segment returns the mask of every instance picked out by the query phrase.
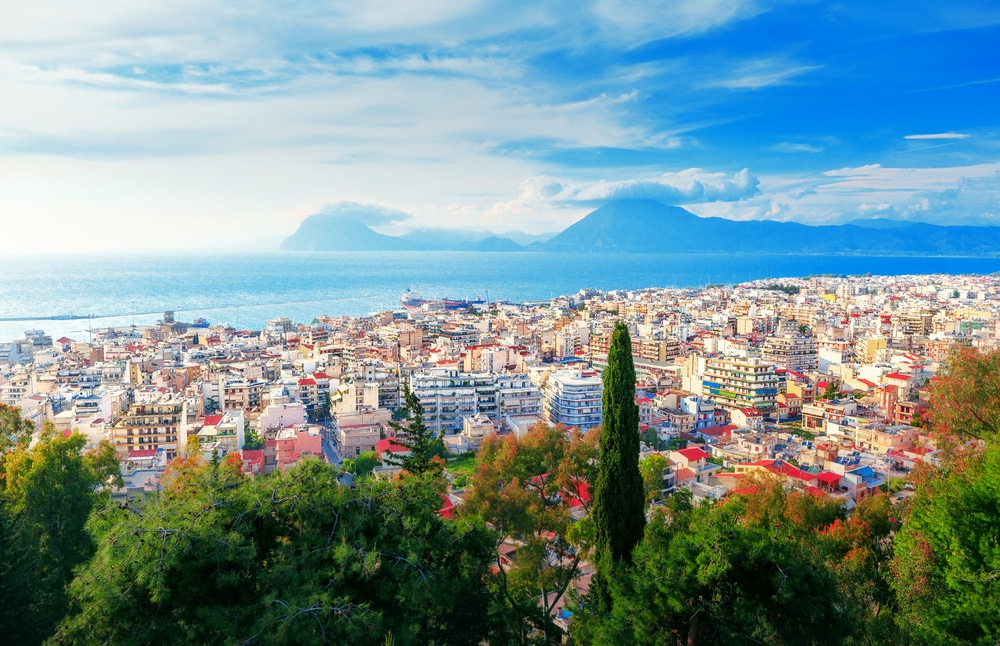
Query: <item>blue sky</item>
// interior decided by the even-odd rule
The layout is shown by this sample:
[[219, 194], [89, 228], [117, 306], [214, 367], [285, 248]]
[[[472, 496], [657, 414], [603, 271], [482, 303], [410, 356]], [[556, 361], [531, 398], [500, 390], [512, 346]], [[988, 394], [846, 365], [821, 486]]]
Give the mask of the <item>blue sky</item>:
[[210, 0], [16, 3], [0, 0], [0, 217], [19, 249], [190, 248], [272, 248], [307, 215], [361, 202], [387, 233], [428, 226], [540, 232], [559, 230], [610, 198], [645, 197], [682, 205], [700, 215], [826, 223], [876, 216], [954, 224], [1000, 224], [1000, 5], [994, 2], [836, 2], [717, 0], [608, 0], [545, 3], [508, 1], [224, 2]]

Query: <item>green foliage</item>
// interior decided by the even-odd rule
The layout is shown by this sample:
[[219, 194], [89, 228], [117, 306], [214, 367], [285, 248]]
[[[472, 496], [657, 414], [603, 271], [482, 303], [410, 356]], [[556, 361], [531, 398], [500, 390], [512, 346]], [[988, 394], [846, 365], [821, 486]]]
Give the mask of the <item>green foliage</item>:
[[657, 452], [639, 461], [639, 469], [643, 479], [646, 501], [651, 502], [662, 498], [661, 490], [663, 486], [663, 477], [664, 473], [669, 467], [669, 461]]
[[784, 285], [776, 283], [772, 283], [764, 287], [764, 289], [775, 291], [779, 291], [789, 295], [795, 295], [799, 293], [801, 289], [797, 286], [791, 285]]
[[23, 529], [23, 524], [8, 508], [4, 501], [0, 498], [0, 632], [5, 642], [13, 644], [28, 644], [40, 642], [48, 633], [42, 595], [44, 589], [39, 585], [40, 569], [37, 551]]
[[243, 449], [248, 450], [259, 450], [264, 448], [264, 440], [256, 431], [248, 429], [245, 433]]
[[[580, 570], [582, 559], [586, 558], [593, 543], [592, 523], [584, 521], [574, 523], [572, 513], [574, 507], [585, 513], [590, 510], [588, 490], [596, 474], [597, 433], [567, 435], [563, 427], [538, 424], [521, 438], [492, 436], [485, 439], [477, 457], [478, 467], [461, 514], [485, 519], [497, 532], [494, 550], [495, 573], [489, 579], [495, 600], [493, 613], [507, 630], [494, 636], [490, 644], [526, 643], [532, 630], [544, 635], [547, 643], [560, 634], [550, 617]], [[503, 555], [516, 550], [516, 555], [509, 563]]]
[[6, 456], [11, 452], [27, 447], [35, 428], [30, 421], [22, 418], [20, 408], [0, 404], [0, 478], [4, 473]]
[[342, 466], [342, 470], [347, 473], [351, 473], [355, 475], [362, 476], [369, 475], [379, 463], [377, 453], [373, 451], [368, 451], [360, 454], [355, 458], [347, 458], [343, 460]]
[[822, 397], [823, 399], [832, 400], [836, 399], [838, 395], [838, 390], [836, 384], [830, 381], [824, 390]]
[[654, 451], [660, 451], [664, 449], [667, 443], [660, 438], [656, 429], [649, 428], [643, 438], [644, 442]]
[[89, 558], [93, 550], [93, 543], [86, 529], [87, 520], [94, 508], [107, 505], [109, 499], [105, 490], [97, 490], [101, 485], [122, 484], [119, 467], [113, 448], [107, 442], [83, 456], [84, 437], [76, 433], [66, 438], [55, 432], [51, 424], [47, 424], [36, 444], [29, 449], [21, 448], [7, 456], [2, 495], [4, 507], [16, 518], [18, 537], [34, 547], [37, 579], [24, 594], [29, 598], [36, 592], [39, 600], [34, 609], [39, 625], [51, 629], [65, 610], [64, 588], [71, 581], [74, 569]]
[[683, 438], [672, 438], [666, 442], [666, 450], [675, 451], [682, 450], [687, 447], [687, 440]]
[[441, 501], [432, 485], [417, 479], [388, 483], [367, 481], [352, 489], [337, 486], [335, 469], [316, 460], [304, 459], [295, 469], [263, 478], [246, 479], [227, 461], [216, 469], [190, 458], [174, 467], [162, 498], [139, 511], [111, 509], [94, 516], [91, 526], [98, 537], [99, 551], [70, 586], [71, 611], [56, 635], [62, 641], [90, 644], [286, 643], [379, 644], [390, 631], [395, 644], [477, 643], [489, 637], [488, 593], [484, 583], [492, 542], [483, 526], [443, 521], [435, 512]]
[[605, 611], [609, 602], [608, 583], [619, 565], [630, 563], [632, 550], [642, 537], [645, 524], [646, 495], [638, 465], [639, 444], [638, 409], [634, 401], [636, 378], [628, 329], [620, 320], [614, 328], [608, 354], [608, 365], [604, 372], [603, 415], [598, 473], [596, 478], [592, 516], [596, 529], [596, 550], [599, 555], [598, 568], [593, 580], [594, 597]]
[[721, 504], [690, 507], [682, 501], [673, 510], [657, 510], [647, 528], [644, 541], [634, 550], [634, 567], [621, 569], [610, 586], [613, 597], [612, 612], [586, 607], [574, 626], [576, 642], [602, 644], [661, 644], [665, 643], [710, 644], [772, 643], [777, 644], [836, 644], [854, 631], [853, 616], [846, 611], [847, 603], [838, 592], [837, 579], [813, 545], [816, 532], [843, 515], [838, 505], [801, 494], [787, 494], [779, 483], [760, 480], [750, 494], [733, 496]]
[[995, 441], [1000, 439], [1000, 349], [984, 354], [973, 348], [962, 347], [950, 354], [944, 378], [933, 381], [930, 390], [930, 413], [933, 430], [953, 435], [958, 439], [975, 438]]
[[391, 464], [398, 466], [406, 472], [418, 476], [426, 476], [436, 477], [441, 475], [446, 451], [441, 434], [428, 429], [423, 422], [423, 409], [418, 397], [407, 388], [404, 394], [404, 409], [408, 412], [409, 422], [405, 427], [401, 422], [390, 421], [388, 425], [400, 434], [406, 435], [406, 439], [397, 439], [397, 443], [410, 449], [410, 455], [399, 457], [392, 456], [387, 461]]
[[896, 538], [895, 587], [903, 613], [918, 642], [950, 644], [954, 643], [993, 644], [1000, 640], [1000, 478], [1000, 445], [994, 442], [983, 449], [976, 446], [956, 450], [939, 470], [922, 473], [902, 529]]

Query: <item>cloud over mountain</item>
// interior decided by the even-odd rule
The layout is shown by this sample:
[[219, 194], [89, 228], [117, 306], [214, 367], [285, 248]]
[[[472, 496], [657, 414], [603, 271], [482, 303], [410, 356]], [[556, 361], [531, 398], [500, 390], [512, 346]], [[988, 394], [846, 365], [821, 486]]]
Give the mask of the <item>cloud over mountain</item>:
[[376, 203], [367, 203], [347, 201], [340, 201], [324, 205], [320, 212], [325, 215], [338, 216], [348, 216], [370, 227], [377, 227], [401, 222], [409, 219], [413, 216], [406, 212]]
[[539, 201], [559, 204], [595, 206], [614, 200], [651, 200], [666, 204], [675, 205], [715, 202], [734, 202], [759, 195], [759, 180], [746, 169], [728, 177], [723, 173], [711, 173], [695, 168], [675, 173], [664, 173], [658, 179], [648, 180], [601, 181], [586, 183], [561, 182], [545, 176], [528, 178], [521, 186], [521, 199], [527, 201]]

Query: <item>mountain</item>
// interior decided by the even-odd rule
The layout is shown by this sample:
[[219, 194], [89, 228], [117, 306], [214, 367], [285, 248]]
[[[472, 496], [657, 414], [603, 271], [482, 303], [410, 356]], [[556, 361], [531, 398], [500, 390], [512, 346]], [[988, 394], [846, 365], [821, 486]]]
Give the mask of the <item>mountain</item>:
[[282, 241], [279, 249], [297, 251], [339, 251], [362, 250], [368, 251], [403, 250], [414, 248], [408, 242], [398, 238], [377, 233], [358, 220], [348, 215], [336, 215], [316, 214], [306, 218], [292, 235]]
[[736, 221], [719, 218], [701, 218], [681, 208], [650, 201], [615, 201], [602, 206], [545, 243], [531, 247], [544, 251], [675, 252], [751, 252], [905, 254], [934, 255], [992, 255], [1000, 253], [1000, 227], [958, 227], [902, 222], [890, 228], [878, 229], [851, 224], [815, 226], [766, 220]]
[[304, 220], [297, 231], [282, 242], [280, 249], [307, 251], [332, 250], [376, 251], [529, 251], [653, 253], [666, 252], [766, 252], [833, 254], [1000, 255], [1000, 227], [943, 226], [914, 222], [879, 220], [856, 221], [842, 225], [809, 226], [797, 223], [763, 220], [741, 221], [699, 217], [682, 208], [649, 201], [610, 201], [545, 242], [536, 241], [524, 247], [508, 238], [484, 232], [437, 229], [416, 230], [403, 236], [388, 236], [376, 232], [359, 220], [348, 215], [313, 215]]
[[524, 251], [523, 247], [510, 239], [487, 232], [468, 231], [449, 229], [420, 229], [401, 236], [389, 236], [376, 232], [359, 220], [349, 215], [316, 214], [306, 218], [295, 232], [280, 244], [280, 249], [295, 251]]

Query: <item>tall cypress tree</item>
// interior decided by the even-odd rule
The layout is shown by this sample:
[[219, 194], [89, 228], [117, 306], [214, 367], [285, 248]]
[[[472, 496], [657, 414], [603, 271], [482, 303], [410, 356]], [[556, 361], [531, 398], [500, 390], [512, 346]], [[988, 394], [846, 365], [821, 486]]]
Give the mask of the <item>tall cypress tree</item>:
[[628, 328], [620, 320], [615, 327], [609, 349], [607, 368], [604, 372], [603, 399], [603, 420], [600, 438], [599, 470], [596, 478], [592, 516], [596, 529], [595, 555], [597, 566], [592, 586], [599, 610], [606, 612], [610, 610], [611, 598], [608, 585], [614, 571], [622, 564], [630, 564], [633, 549], [642, 538], [645, 524], [645, 499], [643, 481], [638, 465], [640, 440], [638, 407], [635, 402], [635, 387], [636, 379]]

